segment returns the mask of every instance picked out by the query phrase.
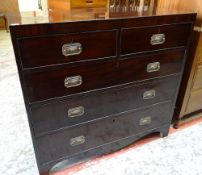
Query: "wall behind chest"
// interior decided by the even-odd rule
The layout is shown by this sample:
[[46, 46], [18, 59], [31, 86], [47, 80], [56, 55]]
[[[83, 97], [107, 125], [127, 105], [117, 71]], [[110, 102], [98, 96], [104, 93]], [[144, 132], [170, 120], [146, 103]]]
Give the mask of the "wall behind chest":
[[[0, 0], [0, 12], [1, 12], [7, 16], [8, 20], [12, 19], [12, 22], [15, 23], [20, 22], [20, 13], [19, 9], [18, 0]], [[5, 25], [3, 20], [0, 19], [0, 28], [5, 28], [5, 26], [3, 25]], [[14, 17], [16, 18], [13, 18]]]

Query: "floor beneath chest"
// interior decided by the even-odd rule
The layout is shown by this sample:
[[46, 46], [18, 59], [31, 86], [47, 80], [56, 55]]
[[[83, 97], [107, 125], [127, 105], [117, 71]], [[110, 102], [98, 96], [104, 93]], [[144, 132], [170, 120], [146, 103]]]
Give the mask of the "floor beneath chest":
[[[161, 139], [157, 136], [150, 137], [137, 142], [132, 146], [130, 147], [109, 155], [101, 157], [65, 170], [61, 172], [56, 175], [107, 175], [111, 174], [122, 175], [202, 175], [202, 119], [198, 119], [186, 125], [177, 130], [172, 129], [168, 137]], [[31, 138], [30, 134], [23, 100], [13, 52], [9, 34], [0, 30], [0, 139], [0, 155], [1, 159], [0, 168], [0, 174], [7, 175], [38, 175]]]

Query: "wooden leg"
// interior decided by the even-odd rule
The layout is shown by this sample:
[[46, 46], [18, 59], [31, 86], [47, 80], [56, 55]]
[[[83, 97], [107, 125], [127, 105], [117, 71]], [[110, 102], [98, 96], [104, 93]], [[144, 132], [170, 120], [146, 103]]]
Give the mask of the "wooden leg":
[[174, 129], [178, 129], [179, 127], [179, 123], [174, 123], [173, 126]]
[[163, 128], [162, 128], [160, 132], [160, 137], [162, 138], [168, 136], [169, 130], [169, 125], [167, 128], [167, 126]]
[[6, 29], [7, 32], [9, 32], [9, 30], [8, 21], [6, 17], [5, 16], [3, 17]]

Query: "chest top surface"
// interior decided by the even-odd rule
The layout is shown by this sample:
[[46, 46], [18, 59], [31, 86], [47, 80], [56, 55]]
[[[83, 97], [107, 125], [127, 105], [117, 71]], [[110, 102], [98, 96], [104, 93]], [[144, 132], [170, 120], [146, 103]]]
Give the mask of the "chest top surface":
[[42, 11], [37, 11], [29, 14], [21, 13], [21, 18], [16, 23], [15, 17], [10, 16], [11, 25], [22, 25], [43, 24], [64, 23], [68, 22], [89, 21], [103, 21], [124, 19], [133, 18], [131, 19], [152, 17], [161, 16], [172, 16], [190, 14], [190, 15], [195, 13], [192, 11], [185, 11], [173, 9], [169, 9], [164, 6], [159, 5], [158, 1], [127, 1], [121, 2], [123, 1], [96, 0], [88, 1], [84, 1], [85, 3], [78, 1], [63, 0], [57, 3], [56, 0], [49, 0], [47, 7], [43, 7]]

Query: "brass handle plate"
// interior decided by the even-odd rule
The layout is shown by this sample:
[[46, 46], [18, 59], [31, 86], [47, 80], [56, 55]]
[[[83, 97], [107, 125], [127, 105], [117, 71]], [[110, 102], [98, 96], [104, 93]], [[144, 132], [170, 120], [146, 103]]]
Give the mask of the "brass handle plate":
[[79, 145], [85, 143], [85, 136], [77, 136], [79, 137], [71, 138], [70, 141], [70, 145], [73, 146]]
[[84, 115], [84, 107], [83, 106], [79, 106], [79, 107], [72, 108], [68, 110], [68, 117], [72, 118], [77, 117]]
[[76, 76], [66, 77], [64, 81], [64, 86], [67, 88], [79, 86], [82, 84], [82, 77], [79, 75]]
[[166, 40], [165, 35], [166, 34], [155, 34], [151, 36], [150, 44], [153, 45], [159, 45], [164, 44]]
[[141, 118], [139, 122], [139, 125], [142, 126], [151, 124], [152, 120], [150, 116], [142, 118]]
[[149, 63], [147, 66], [147, 72], [150, 72], [148, 73], [158, 71], [160, 70], [160, 62], [152, 62], [154, 63]]
[[82, 47], [81, 43], [67, 43], [69, 44], [64, 44], [62, 47], [62, 54], [65, 56], [69, 56], [78, 55], [82, 53]]
[[143, 94], [143, 98], [144, 100], [148, 99], [155, 98], [156, 94], [156, 91], [154, 90], [148, 90], [150, 91], [145, 91]]

